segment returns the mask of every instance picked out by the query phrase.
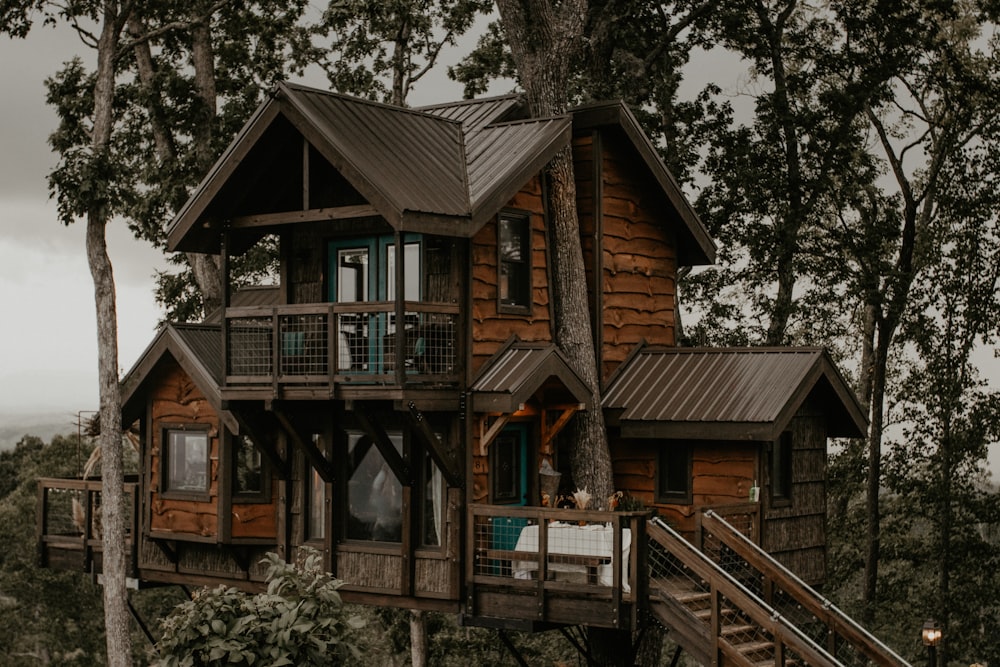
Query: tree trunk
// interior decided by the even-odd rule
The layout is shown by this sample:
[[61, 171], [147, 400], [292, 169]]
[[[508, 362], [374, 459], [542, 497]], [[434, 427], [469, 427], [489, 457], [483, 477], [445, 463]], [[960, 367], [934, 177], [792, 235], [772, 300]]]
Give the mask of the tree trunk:
[[[125, 510], [121, 416], [121, 395], [118, 374], [117, 324], [115, 288], [112, 267], [107, 253], [105, 232], [108, 219], [108, 203], [98, 198], [88, 206], [86, 238], [87, 256], [94, 285], [98, 343], [98, 368], [101, 424], [100, 445], [102, 452], [102, 487], [103, 575], [107, 657], [109, 666], [118, 667], [132, 664], [129, 611], [127, 602], [125, 532]], [[103, 23], [99, 41], [97, 75], [95, 79], [92, 142], [92, 159], [98, 164], [107, 160], [113, 124], [113, 104], [115, 80], [115, 57], [122, 24], [117, 5], [113, 0], [107, 0], [103, 6]]]
[[[594, 508], [603, 506], [613, 491], [613, 477], [604, 419], [600, 406], [600, 378], [591, 324], [587, 285], [576, 203], [576, 190], [571, 148], [567, 146], [555, 156], [548, 166], [553, 273], [552, 298], [555, 305], [555, 341], [593, 394], [591, 409], [576, 414], [574, 429], [576, 433], [570, 464], [575, 486], [588, 490], [595, 499]], [[548, 0], [498, 0], [497, 5], [513, 58], [533, 117], [543, 117], [565, 113], [569, 102], [569, 72], [582, 53], [588, 4], [585, 0], [577, 0], [555, 3]]]

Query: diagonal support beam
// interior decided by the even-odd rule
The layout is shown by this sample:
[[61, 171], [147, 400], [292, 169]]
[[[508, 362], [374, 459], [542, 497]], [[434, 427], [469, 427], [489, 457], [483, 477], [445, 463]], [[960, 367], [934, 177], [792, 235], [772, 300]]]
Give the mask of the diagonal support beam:
[[482, 417], [480, 423], [480, 440], [479, 444], [480, 450], [480, 455], [485, 456], [487, 452], [488, 447], [510, 420], [511, 414], [501, 414], [489, 428], [488, 431], [485, 427], [488, 419], [487, 415]]
[[449, 486], [463, 488], [460, 472], [452, 457], [430, 427], [423, 415], [411, 400], [408, 404], [410, 417], [416, 433], [424, 443], [428, 452], [441, 471]]
[[247, 434], [260, 450], [279, 479], [285, 480], [289, 479], [289, 464], [280, 454], [274, 445], [273, 438], [267, 437], [268, 429], [261, 418], [249, 411], [237, 410], [231, 410], [239, 426], [239, 434]]
[[271, 410], [288, 437], [295, 447], [300, 449], [325, 482], [330, 483], [334, 482], [334, 467], [314, 443], [311, 438], [302, 433], [289, 418], [287, 414], [276, 406], [272, 406]]
[[[563, 406], [551, 406], [547, 407], [543, 410], [541, 422], [542, 428], [542, 440], [540, 448], [544, 452], [550, 451], [552, 441], [567, 424], [574, 415], [585, 408], [584, 403], [579, 403]], [[548, 426], [548, 412], [562, 411], [560, 415], [552, 425]]]
[[412, 472], [410, 467], [397, 450], [381, 425], [374, 422], [369, 414], [359, 404], [355, 404], [353, 412], [366, 434], [370, 437], [397, 479], [404, 487], [413, 485]]

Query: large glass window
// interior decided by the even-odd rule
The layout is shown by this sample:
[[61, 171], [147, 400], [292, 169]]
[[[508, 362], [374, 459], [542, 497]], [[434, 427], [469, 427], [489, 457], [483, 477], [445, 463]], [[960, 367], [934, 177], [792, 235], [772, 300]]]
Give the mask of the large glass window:
[[[348, 515], [346, 525], [346, 535], [348, 539], [390, 542], [400, 542], [402, 534], [402, 486], [370, 437], [358, 432], [348, 432]], [[403, 437], [401, 432], [391, 430], [388, 435], [393, 445], [401, 455], [403, 450]]]
[[369, 297], [369, 248], [364, 247], [356, 248], [342, 248], [337, 250], [336, 301], [342, 303], [367, 301]]
[[191, 495], [208, 495], [210, 482], [209, 435], [207, 430], [177, 429], [167, 428], [164, 433], [163, 469], [162, 482], [164, 492]]
[[669, 503], [692, 503], [692, 448], [690, 443], [667, 441], [660, 445], [658, 460], [657, 489], [657, 497], [660, 502]]
[[498, 221], [499, 283], [498, 287], [499, 305], [501, 310], [510, 309], [521, 311], [530, 307], [531, 291], [530, 228], [528, 215], [502, 212]]

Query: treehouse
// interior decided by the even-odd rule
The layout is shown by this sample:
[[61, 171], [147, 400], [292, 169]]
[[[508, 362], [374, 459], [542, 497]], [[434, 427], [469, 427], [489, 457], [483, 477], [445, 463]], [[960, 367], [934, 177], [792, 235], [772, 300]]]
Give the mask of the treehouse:
[[[138, 429], [142, 471], [128, 489], [132, 503], [131, 570], [135, 584], [231, 584], [255, 590], [263, 584], [262, 554], [271, 550], [290, 560], [306, 545], [320, 551], [348, 601], [459, 613], [467, 624], [528, 631], [582, 624], [636, 632], [653, 617], [698, 659], [795, 655], [815, 665], [828, 650], [786, 628], [781, 616], [756, 606], [728, 619], [719, 591], [734, 605], [745, 603], [747, 576], [735, 577], [704, 552], [754, 564], [760, 604], [784, 604], [802, 582], [822, 583], [825, 566], [825, 470], [827, 438], [863, 436], [865, 415], [824, 350], [799, 348], [720, 350], [675, 347], [676, 280], [679, 267], [709, 264], [715, 245], [631, 113], [620, 103], [581, 107], [564, 116], [531, 120], [518, 96], [404, 109], [280, 83], [219, 159], [167, 230], [169, 250], [219, 256], [223, 307], [203, 324], [166, 324], [123, 381], [123, 420]], [[603, 399], [598, 399], [555, 344], [552, 275], [557, 270], [543, 167], [564, 147], [572, 150], [587, 281]], [[40, 558], [48, 566], [100, 571], [99, 482], [42, 480], [39, 498]], [[619, 495], [658, 510], [609, 511], [607, 499], [595, 499], [590, 509], [556, 507], [576, 490], [568, 465], [574, 444], [565, 427], [578, 411], [605, 410]], [[276, 255], [276, 269], [251, 286], [234, 270], [253, 253]], [[829, 604], [795, 602], [831, 626]], [[71, 500], [86, 509], [82, 525], [69, 524]], [[848, 642], [841, 628], [821, 641]]]

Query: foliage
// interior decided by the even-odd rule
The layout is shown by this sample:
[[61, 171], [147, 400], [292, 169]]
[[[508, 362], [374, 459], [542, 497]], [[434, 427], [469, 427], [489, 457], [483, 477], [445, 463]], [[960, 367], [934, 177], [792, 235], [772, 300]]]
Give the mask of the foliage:
[[216, 664], [251, 665], [311, 665], [348, 664], [360, 658], [355, 632], [360, 626], [357, 617], [348, 615], [337, 590], [342, 584], [322, 571], [322, 559], [318, 551], [306, 551], [301, 567], [286, 563], [272, 552], [267, 555], [267, 592], [253, 595], [222, 586], [197, 592], [191, 601], [180, 604], [162, 624], [162, 636], [158, 644], [160, 656], [158, 664], [166, 667]]
[[70, 437], [56, 436], [48, 446], [33, 436], [24, 436], [13, 450], [0, 453], [0, 541], [6, 546], [0, 553], [0, 628], [0, 663], [14, 667], [50, 662], [71, 665], [103, 665], [104, 639], [100, 589], [81, 573], [62, 572], [39, 568], [36, 562], [35, 535], [35, 507], [37, 500], [37, 478], [41, 476], [59, 476], [75, 473], [79, 458], [85, 459], [91, 450], [88, 442], [78, 442], [76, 435]]
[[433, 68], [443, 47], [456, 45], [456, 39], [470, 29], [477, 17], [490, 11], [493, 3], [486, 0], [393, 0], [385, 2], [350, 1], [329, 2], [319, 22], [301, 30], [297, 60], [300, 67], [320, 66], [335, 91], [402, 105], [417, 82]]

